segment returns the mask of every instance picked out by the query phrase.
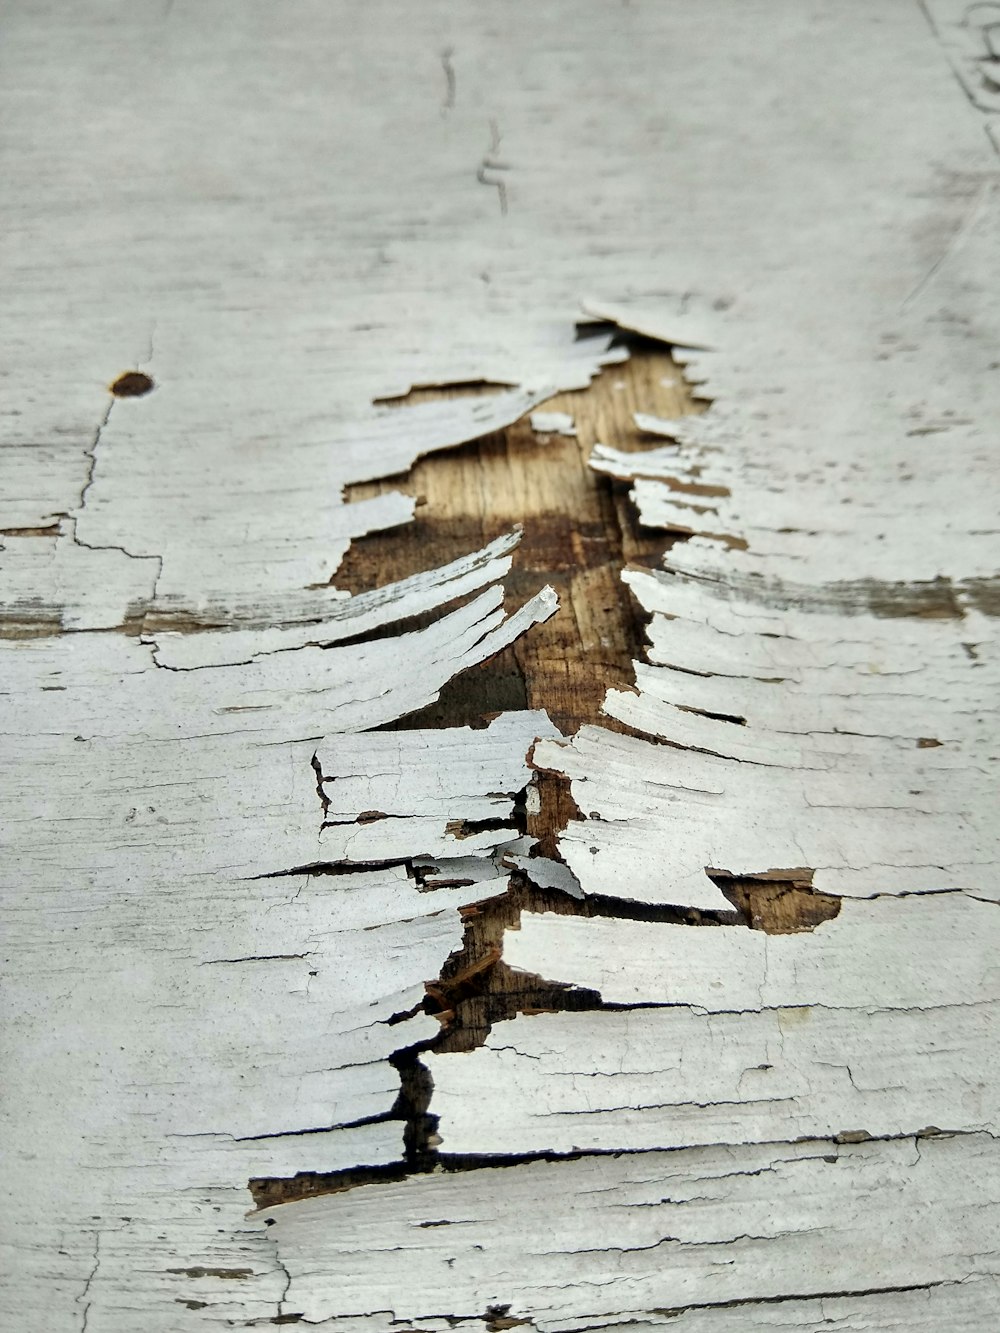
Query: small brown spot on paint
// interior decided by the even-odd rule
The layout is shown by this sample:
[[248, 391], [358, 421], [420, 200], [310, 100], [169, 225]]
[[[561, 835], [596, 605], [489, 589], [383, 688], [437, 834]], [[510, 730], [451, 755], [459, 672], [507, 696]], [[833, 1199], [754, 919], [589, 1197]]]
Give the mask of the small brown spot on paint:
[[916, 742], [917, 748], [933, 748], [940, 747], [943, 743], [935, 738], [921, 737]]
[[155, 387], [153, 379], [142, 371], [127, 371], [117, 377], [109, 387], [111, 393], [117, 397], [135, 397], [142, 396], [150, 392]]

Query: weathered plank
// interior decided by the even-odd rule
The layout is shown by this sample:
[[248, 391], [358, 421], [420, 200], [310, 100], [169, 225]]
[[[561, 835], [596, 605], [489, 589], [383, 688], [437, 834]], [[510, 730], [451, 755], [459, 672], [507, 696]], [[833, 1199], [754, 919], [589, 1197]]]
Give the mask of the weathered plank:
[[824, 1141], [586, 1157], [424, 1177], [291, 1205], [263, 1214], [290, 1269], [289, 1305], [307, 1320], [344, 1328], [377, 1306], [406, 1313], [417, 1327], [444, 1308], [470, 1321], [497, 1306], [545, 1333], [598, 1327], [630, 1315], [666, 1315], [693, 1306], [758, 1303], [757, 1320], [784, 1316], [762, 1303], [801, 1300], [821, 1282], [826, 1292], [851, 1295], [860, 1272], [871, 1274], [871, 1295], [886, 1294], [873, 1308], [898, 1318], [898, 1297], [985, 1277], [972, 1308], [974, 1319], [989, 1318], [985, 1303], [994, 1291], [997, 1206], [991, 1195], [998, 1147], [989, 1135], [839, 1146]]
[[724, 1327], [992, 1328], [996, 1301], [994, 999], [996, 672], [997, 170], [989, 22], [948, 3], [750, 3], [506, 6], [245, 3], [220, 22], [190, 5], [22, 2], [3, 15], [4, 404], [0, 418], [0, 605], [7, 970], [3, 1327], [96, 1333], [326, 1321], [332, 1329]]

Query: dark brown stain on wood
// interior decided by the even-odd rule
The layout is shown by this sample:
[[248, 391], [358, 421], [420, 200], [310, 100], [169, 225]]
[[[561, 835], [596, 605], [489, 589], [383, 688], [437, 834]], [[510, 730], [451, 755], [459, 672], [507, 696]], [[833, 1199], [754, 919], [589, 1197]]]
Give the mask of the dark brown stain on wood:
[[751, 928], [773, 934], [783, 934], [807, 932], [839, 915], [842, 900], [837, 896], [825, 894], [813, 888], [813, 869], [769, 870], [758, 874], [734, 875], [726, 871], [706, 868], [706, 874], [735, 906], [745, 924]]
[[0, 537], [12, 537], [16, 538], [29, 537], [57, 537], [61, 535], [61, 525], [57, 522], [46, 526], [24, 527], [16, 527], [0, 529]]
[[133, 370], [122, 373], [109, 385], [109, 391], [116, 397], [137, 397], [147, 395], [155, 386], [153, 379], [143, 372]]

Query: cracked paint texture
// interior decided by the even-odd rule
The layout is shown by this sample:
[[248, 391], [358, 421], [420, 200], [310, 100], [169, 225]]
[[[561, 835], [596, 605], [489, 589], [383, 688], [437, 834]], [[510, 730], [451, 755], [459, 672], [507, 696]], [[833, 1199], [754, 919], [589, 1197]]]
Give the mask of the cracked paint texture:
[[[247, 3], [218, 24], [186, 5], [24, 2], [4, 15], [5, 405], [0, 416], [0, 658], [3, 662], [6, 1145], [9, 1157], [0, 1327], [52, 1330], [94, 1333], [305, 1322], [351, 1333], [519, 1326], [550, 1333], [628, 1329], [992, 1329], [1000, 1252], [996, 1196], [996, 677], [997, 163], [990, 65], [988, 6], [757, 1], [528, 5]], [[640, 520], [677, 538], [659, 568], [625, 575], [651, 623], [634, 690], [608, 694], [609, 726], [562, 737], [538, 711], [507, 713], [480, 730], [379, 732], [555, 611], [551, 590], [504, 605], [516, 533], [370, 594], [338, 590], [335, 572], [352, 539], [409, 521], [415, 502], [402, 491], [348, 504], [343, 491], [518, 420], [626, 354], [606, 335], [578, 340], [575, 321], [603, 321], [672, 344], [710, 411], [678, 422], [640, 416], [649, 452], [595, 449], [594, 469], [631, 486]], [[532, 769], [566, 775], [578, 807], [545, 874], [571, 899], [726, 913], [720, 878], [800, 868], [843, 909], [810, 933], [771, 937], [743, 926], [527, 913], [503, 941], [508, 965], [601, 995], [597, 1012], [519, 1015], [472, 1052], [430, 1056], [441, 1168], [250, 1213], [247, 1179], [406, 1167], [395, 1055], [435, 1035], [423, 989], [463, 940], [460, 914], [535, 860], [514, 813]], [[387, 407], [410, 386], [483, 381], [501, 386], [492, 397]], [[131, 367], [156, 381], [143, 397], [109, 398], [108, 384]]]

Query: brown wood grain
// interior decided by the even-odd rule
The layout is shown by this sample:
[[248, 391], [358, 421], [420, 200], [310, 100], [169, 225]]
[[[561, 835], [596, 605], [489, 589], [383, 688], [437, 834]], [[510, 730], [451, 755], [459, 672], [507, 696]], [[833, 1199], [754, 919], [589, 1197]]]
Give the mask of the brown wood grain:
[[[544, 410], [572, 414], [578, 437], [536, 434], [527, 419], [471, 444], [421, 460], [408, 475], [351, 488], [350, 499], [360, 499], [398, 488], [418, 499], [416, 522], [388, 533], [370, 535], [355, 542], [334, 581], [354, 593], [447, 562], [521, 523], [523, 535], [507, 585], [511, 609], [548, 582], [559, 593], [559, 611], [506, 652], [453, 682], [435, 705], [405, 720], [400, 726], [480, 725], [493, 714], [509, 708], [544, 708], [565, 734], [588, 722], [605, 721], [600, 708], [607, 688], [631, 686], [633, 661], [642, 651], [642, 621], [619, 576], [625, 564], [656, 565], [669, 542], [664, 533], [640, 530], [625, 486], [593, 472], [586, 463], [595, 441], [635, 451], [661, 442], [639, 432], [631, 417], [637, 411], [668, 417], [698, 409], [668, 351], [653, 344], [633, 344], [630, 360], [604, 370], [586, 390], [561, 394], [546, 403]], [[405, 401], [478, 392], [461, 389], [416, 391]]]

